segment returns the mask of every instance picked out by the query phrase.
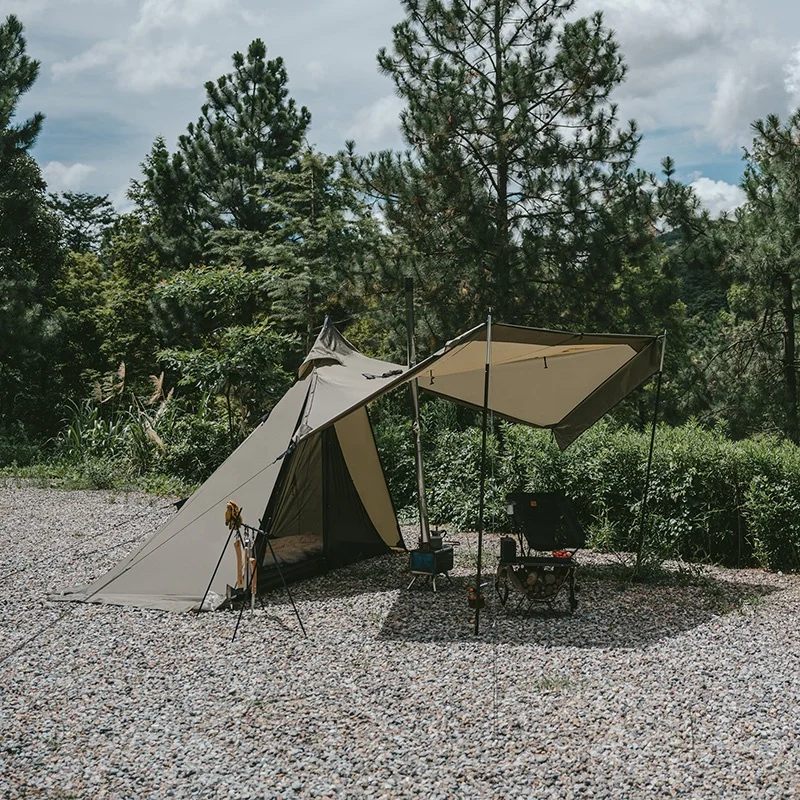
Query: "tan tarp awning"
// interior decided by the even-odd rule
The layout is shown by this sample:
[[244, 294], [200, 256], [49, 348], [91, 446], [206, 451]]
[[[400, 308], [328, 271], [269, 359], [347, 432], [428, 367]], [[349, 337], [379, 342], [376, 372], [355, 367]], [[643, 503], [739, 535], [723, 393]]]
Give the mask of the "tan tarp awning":
[[[659, 337], [589, 334], [541, 330], [494, 323], [491, 329], [491, 358], [489, 406], [495, 414], [537, 427], [552, 429], [562, 450], [660, 368], [661, 341]], [[415, 369], [420, 389], [474, 408], [483, 407], [487, 325], [481, 325], [448, 344]]]

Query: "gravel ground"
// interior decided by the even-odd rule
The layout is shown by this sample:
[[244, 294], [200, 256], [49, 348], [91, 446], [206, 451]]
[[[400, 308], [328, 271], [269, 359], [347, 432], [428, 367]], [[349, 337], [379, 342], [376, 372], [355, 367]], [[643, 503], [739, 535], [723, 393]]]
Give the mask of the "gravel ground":
[[[303, 639], [285, 594], [273, 591], [252, 618], [246, 612], [236, 642], [230, 642], [236, 617], [229, 611], [198, 616], [45, 601], [46, 591], [84, 582], [110, 567], [172, 512], [165, 501], [142, 496], [19, 487], [9, 481], [0, 487], [0, 660], [0, 797], [95, 798], [399, 798], [737, 798], [800, 797], [798, 696], [800, 692], [800, 584], [796, 577], [749, 571], [706, 570], [701, 580], [679, 580], [622, 589], [605, 559], [584, 553], [577, 613], [495, 614], [490, 601], [479, 638], [473, 637], [466, 604], [467, 570], [462, 565], [436, 595], [425, 589], [407, 591], [406, 557], [388, 556], [299, 584], [293, 589], [310, 638]], [[458, 562], [466, 564], [475, 542], [461, 534]], [[489, 566], [498, 546], [491, 540]]]

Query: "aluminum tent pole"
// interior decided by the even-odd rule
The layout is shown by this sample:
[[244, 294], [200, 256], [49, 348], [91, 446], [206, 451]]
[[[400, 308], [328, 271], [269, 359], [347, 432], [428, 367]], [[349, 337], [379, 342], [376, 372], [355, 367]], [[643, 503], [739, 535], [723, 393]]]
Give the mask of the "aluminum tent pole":
[[[420, 545], [425, 548], [429, 547], [430, 539], [423, 466], [418, 391], [418, 383], [415, 378], [410, 384], [410, 390], [412, 406], [412, 434], [414, 442], [416, 475], [420, 528]], [[407, 348], [408, 365], [411, 369], [416, 363], [414, 308], [413, 291], [413, 278], [407, 278], [405, 282], [407, 329]]]
[[661, 355], [657, 381], [656, 394], [649, 447], [644, 491], [642, 500], [635, 572], [638, 573], [641, 567], [644, 543], [644, 530], [646, 514], [646, 509], [649, 491], [653, 456], [662, 385], [663, 368], [666, 343], [666, 329], [662, 337]]
[[486, 461], [489, 395], [490, 381], [491, 347], [491, 310], [487, 317], [486, 340], [486, 352], [484, 382], [484, 393], [482, 417], [482, 432], [480, 478], [479, 519], [476, 580], [475, 595], [476, 599], [475, 614], [475, 626], [474, 631], [477, 636], [479, 629], [480, 609], [483, 596], [481, 591], [482, 569], [482, 555], [485, 509], [485, 495]]

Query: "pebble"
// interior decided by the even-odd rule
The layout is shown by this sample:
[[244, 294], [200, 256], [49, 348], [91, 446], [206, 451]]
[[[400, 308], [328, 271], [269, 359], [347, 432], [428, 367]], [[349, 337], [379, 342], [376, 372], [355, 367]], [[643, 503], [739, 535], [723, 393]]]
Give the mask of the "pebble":
[[[476, 537], [460, 532], [453, 583], [407, 591], [407, 557], [391, 554], [297, 584], [292, 589], [310, 638], [303, 639], [285, 593], [273, 591], [253, 616], [245, 612], [236, 642], [230, 642], [236, 616], [226, 611], [198, 616], [95, 605], [49, 603], [45, 594], [101, 576], [173, 513], [168, 501], [140, 495], [41, 488], [6, 479], [0, 491], [0, 797], [297, 798], [528, 798], [717, 797], [800, 797], [800, 714], [800, 582], [796, 576], [708, 568], [699, 576], [621, 588], [612, 573], [614, 557], [581, 552], [579, 607], [574, 615], [541, 610], [527, 616], [501, 610], [488, 585], [480, 635], [474, 637], [466, 600]], [[486, 536], [489, 582], [499, 537]], [[410, 546], [417, 533], [402, 529]]]

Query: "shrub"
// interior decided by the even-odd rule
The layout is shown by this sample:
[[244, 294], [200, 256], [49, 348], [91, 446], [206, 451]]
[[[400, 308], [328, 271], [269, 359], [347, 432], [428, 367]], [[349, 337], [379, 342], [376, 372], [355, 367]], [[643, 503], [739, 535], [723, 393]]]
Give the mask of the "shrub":
[[389, 413], [377, 415], [377, 421], [373, 416], [374, 435], [388, 487], [398, 513], [405, 517], [409, 514], [411, 508], [416, 506], [416, 491], [414, 451], [411, 434], [411, 424], [409, 418]]
[[78, 468], [76, 477], [78, 485], [91, 489], [101, 489], [105, 490], [119, 488], [125, 485], [125, 477], [129, 474], [125, 464], [114, 458], [87, 458]]
[[758, 470], [752, 470], [750, 478], [743, 492], [743, 515], [751, 540], [753, 554], [758, 564], [773, 569], [800, 570], [800, 449], [790, 444], [769, 440], [750, 440], [743, 446], [748, 462], [758, 466]]
[[[754, 564], [775, 569], [800, 569], [800, 448], [767, 437], [733, 442], [717, 431], [708, 431], [693, 423], [677, 428], [658, 428], [645, 519], [645, 555], [651, 564], [670, 558], [738, 566]], [[490, 530], [507, 530], [504, 495], [515, 490], [534, 491], [560, 490], [573, 499], [579, 520], [588, 532], [590, 546], [606, 551], [629, 552], [637, 548], [650, 435], [627, 429], [616, 430], [603, 421], [588, 431], [562, 454], [548, 432], [499, 421], [488, 440], [486, 528]], [[432, 523], [449, 523], [457, 529], [474, 529], [478, 522], [481, 431], [476, 427], [461, 427], [430, 412], [425, 431], [425, 469], [429, 510]], [[413, 452], [408, 422], [397, 417], [388, 428], [382, 421], [375, 431], [386, 466], [393, 458], [385, 449], [403, 455], [387, 472], [396, 502], [398, 486], [402, 486], [402, 505], [413, 506], [415, 499]]]
[[16, 423], [0, 430], [0, 468], [9, 466], [26, 467], [39, 460], [42, 454], [42, 447], [36, 442], [31, 440], [24, 426], [20, 423]]
[[156, 455], [153, 465], [155, 471], [174, 476], [189, 484], [201, 483], [213, 473], [229, 455], [240, 440], [231, 441], [227, 420], [207, 413], [194, 414], [184, 413], [175, 420], [165, 444], [165, 449]]

